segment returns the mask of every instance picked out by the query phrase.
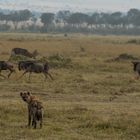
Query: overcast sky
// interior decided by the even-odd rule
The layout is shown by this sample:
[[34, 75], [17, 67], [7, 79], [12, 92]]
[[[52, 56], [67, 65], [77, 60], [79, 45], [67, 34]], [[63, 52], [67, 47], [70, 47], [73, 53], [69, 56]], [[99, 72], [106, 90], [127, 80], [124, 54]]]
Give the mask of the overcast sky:
[[93, 11], [97, 10], [102, 11], [127, 11], [131, 8], [135, 8], [140, 9], [140, 0], [0, 0], [0, 8], [11, 9], [23, 9], [28, 8], [31, 10], [46, 10], [46, 11], [50, 9], [56, 11], [66, 8], [65, 9], [83, 10], [82, 9], [89, 11], [88, 10]]

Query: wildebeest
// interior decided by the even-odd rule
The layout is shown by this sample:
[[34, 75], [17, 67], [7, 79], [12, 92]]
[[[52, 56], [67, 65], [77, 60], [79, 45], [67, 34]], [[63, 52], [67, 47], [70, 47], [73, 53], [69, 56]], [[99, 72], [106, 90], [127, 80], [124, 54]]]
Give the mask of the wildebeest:
[[137, 80], [139, 78], [140, 74], [140, 61], [132, 61], [133, 65], [133, 69], [135, 73], [136, 72], [137, 75], [138, 73]]
[[47, 77], [49, 74], [49, 76], [53, 81], [53, 78], [49, 72], [48, 71], [49, 69], [48, 62], [47, 62], [44, 64], [34, 61], [20, 61], [18, 65], [18, 69], [20, 70], [24, 70], [24, 72], [19, 78], [23, 77], [26, 73], [29, 73], [29, 82], [30, 80], [31, 73], [34, 73], [32, 72], [37, 73], [43, 73], [45, 76], [45, 81]]
[[37, 122], [38, 121], [40, 121], [40, 128], [42, 128], [43, 114], [43, 109], [42, 102], [39, 101], [39, 99], [32, 95], [31, 94], [30, 92], [21, 92], [20, 95], [23, 101], [25, 101], [28, 105], [28, 126], [30, 126], [31, 124], [31, 120], [32, 122], [32, 126], [35, 128], [36, 128]]
[[36, 58], [36, 57], [38, 54], [37, 50], [36, 50], [32, 53], [27, 50], [28, 49], [18, 48], [13, 48], [11, 52], [11, 56], [20, 55], [26, 56], [32, 58]]
[[8, 75], [8, 79], [10, 77], [13, 72], [15, 72], [14, 66], [15, 65], [10, 62], [6, 61], [0, 61], [0, 76], [1, 76], [5, 78], [7, 78], [5, 76], [1, 74], [1, 71], [4, 70], [9, 70], [10, 72]]
[[18, 69], [19, 71], [24, 70], [25, 70], [31, 65], [34, 63], [35, 63], [35, 61], [29, 60], [27, 61], [19, 61], [18, 64]]

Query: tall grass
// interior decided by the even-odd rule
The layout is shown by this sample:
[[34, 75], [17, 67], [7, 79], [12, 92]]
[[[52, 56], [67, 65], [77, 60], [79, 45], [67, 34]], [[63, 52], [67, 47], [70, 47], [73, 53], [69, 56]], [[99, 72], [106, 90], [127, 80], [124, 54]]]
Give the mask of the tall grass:
[[[140, 81], [135, 79], [131, 59], [127, 59], [118, 61], [108, 61], [116, 58], [125, 53], [138, 58], [140, 57], [140, 48], [137, 44], [131, 43], [126, 43], [130, 40], [135, 39], [135, 37], [119, 36], [120, 37], [112, 36], [94, 36], [72, 35], [68, 35], [68, 37], [64, 37], [61, 35], [56, 35], [16, 34], [0, 34], [0, 52], [1, 50], [0, 60], [8, 60], [9, 58], [11, 49], [15, 47], [25, 48], [32, 52], [33, 50], [37, 49], [40, 54], [37, 58], [37, 60], [41, 60], [43, 58], [50, 61], [50, 72], [54, 78], [53, 82], [49, 77], [45, 83], [44, 78], [42, 74], [32, 74], [30, 83], [28, 80], [28, 74], [21, 79], [17, 80], [22, 73], [18, 71], [16, 66], [16, 73], [13, 74], [10, 79], [4, 79], [0, 76], [0, 139], [5, 140], [13, 139], [26, 140], [86, 140], [140, 140], [140, 121], [139, 117], [140, 113], [139, 103], [140, 97], [139, 93], [140, 91]], [[41, 129], [37, 128], [36, 130], [26, 127], [27, 123], [27, 106], [20, 98], [19, 93], [22, 91], [30, 91], [42, 101], [44, 106], [44, 115], [43, 128]], [[6, 71], [2, 74], [7, 75]]]

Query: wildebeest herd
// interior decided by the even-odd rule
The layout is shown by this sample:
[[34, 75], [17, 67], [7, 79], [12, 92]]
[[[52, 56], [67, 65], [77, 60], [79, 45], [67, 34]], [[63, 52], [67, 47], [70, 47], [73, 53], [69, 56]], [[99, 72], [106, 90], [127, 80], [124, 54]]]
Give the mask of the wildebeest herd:
[[[31, 73], [35, 72], [33, 73], [43, 73], [45, 77], [45, 81], [48, 75], [53, 81], [53, 78], [49, 72], [48, 73], [49, 69], [49, 65], [47, 61], [44, 63], [40, 63], [34, 60], [27, 60], [25, 61], [19, 61], [18, 64], [18, 69], [19, 71], [23, 70], [24, 71], [22, 75], [18, 78], [20, 79], [22, 77], [27, 73], [29, 73], [29, 79], [30, 81]], [[38, 54], [37, 50], [36, 50], [32, 53], [30, 53], [27, 49], [19, 48], [13, 48], [11, 51], [11, 57], [12, 57], [16, 55], [21, 55], [26, 56], [30, 58], [34, 58], [35, 59]], [[0, 75], [1, 77], [6, 78], [6, 76], [2, 75], [1, 72], [4, 70], [8, 70], [11, 72], [7, 75], [8, 79], [14, 71], [15, 72], [14, 64], [12, 62], [6, 61], [0, 61]], [[140, 61], [132, 61], [133, 65], [133, 69], [138, 75], [137, 79], [138, 77], [139, 79], [140, 73]]]
[[[46, 80], [47, 76], [49, 76], [53, 81], [53, 78], [49, 72], [48, 73], [49, 69], [49, 66], [47, 61], [44, 63], [40, 63], [34, 60], [28, 60], [26, 61], [19, 61], [18, 64], [18, 69], [19, 71], [23, 70], [25, 72], [18, 78], [20, 78], [26, 74], [27, 73], [29, 73], [29, 79], [30, 81], [30, 77], [31, 73], [43, 73], [45, 77]], [[31, 54], [28, 50], [20, 48], [13, 48], [11, 52], [11, 56], [17, 55], [21, 55], [26, 56], [32, 58], [36, 58], [37, 54], [38, 54], [36, 50], [32, 53]], [[6, 61], [0, 61], [0, 76], [4, 77], [5, 78], [7, 77], [3, 75], [2, 76], [1, 71], [5, 70], [9, 70], [11, 72], [8, 74], [8, 78], [10, 77], [13, 72], [15, 72], [14, 64], [12, 62]]]

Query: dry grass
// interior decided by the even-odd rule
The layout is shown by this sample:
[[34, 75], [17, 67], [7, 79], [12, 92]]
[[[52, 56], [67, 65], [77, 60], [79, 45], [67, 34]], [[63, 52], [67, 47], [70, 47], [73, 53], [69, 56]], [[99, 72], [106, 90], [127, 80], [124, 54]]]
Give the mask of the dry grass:
[[[17, 70], [16, 74], [13, 74], [9, 80], [1, 78], [0, 79], [0, 139], [5, 140], [47, 140], [115, 140], [140, 140], [140, 101], [140, 81], [134, 79], [134, 74], [132, 68], [131, 60], [119, 61], [108, 61], [119, 56], [121, 54], [126, 53], [140, 58], [140, 47], [136, 44], [128, 43], [128, 41], [136, 37], [119, 36], [121, 37], [111, 36], [93, 36], [71, 35], [67, 37], [63, 37], [63, 35], [16, 34], [0, 34], [0, 60], [5, 60], [9, 59], [10, 52], [12, 48], [17, 47], [26, 48], [31, 51], [37, 49], [40, 54], [39, 58], [54, 55], [58, 53], [72, 60], [69, 67], [51, 68], [50, 71], [54, 77], [54, 81], [48, 79], [45, 83], [43, 75], [32, 74], [31, 82], [28, 81], [28, 75], [17, 81], [16, 79], [23, 73]], [[44, 107], [44, 125], [42, 129], [35, 130], [30, 128], [26, 128], [27, 120], [27, 108], [25, 103], [20, 99], [19, 92], [21, 91], [31, 91], [43, 101]], [[8, 74], [5, 71], [4, 74]]]

